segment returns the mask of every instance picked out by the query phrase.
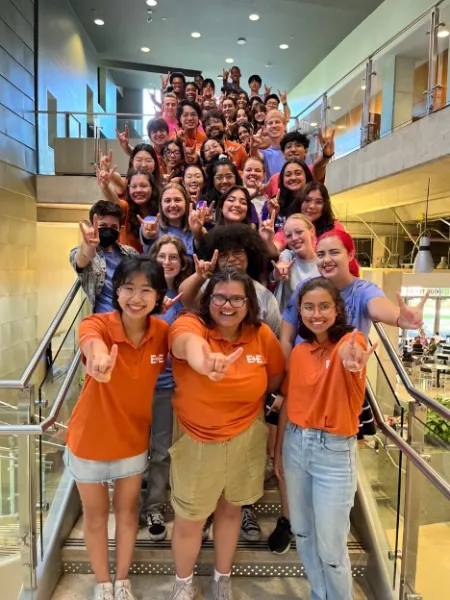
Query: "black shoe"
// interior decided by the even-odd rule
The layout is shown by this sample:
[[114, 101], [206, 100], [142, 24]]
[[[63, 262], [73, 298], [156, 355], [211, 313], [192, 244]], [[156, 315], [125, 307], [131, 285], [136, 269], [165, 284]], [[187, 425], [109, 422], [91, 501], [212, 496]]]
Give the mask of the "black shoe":
[[284, 517], [280, 517], [277, 521], [277, 524], [274, 530], [270, 535], [268, 539], [268, 548], [270, 552], [279, 555], [286, 554], [290, 549], [292, 534], [289, 520]]
[[243, 507], [241, 514], [241, 535], [244, 540], [253, 542], [255, 541], [259, 541], [261, 537], [261, 529], [258, 522], [255, 514], [251, 507]]
[[207, 518], [207, 519], [204, 525], [202, 533], [202, 537], [203, 541], [206, 541], [209, 537], [213, 521], [213, 514]]
[[165, 539], [167, 534], [167, 530], [163, 515], [159, 512], [154, 512], [147, 515], [147, 524], [149, 533], [149, 537], [151, 541], [161, 541]]

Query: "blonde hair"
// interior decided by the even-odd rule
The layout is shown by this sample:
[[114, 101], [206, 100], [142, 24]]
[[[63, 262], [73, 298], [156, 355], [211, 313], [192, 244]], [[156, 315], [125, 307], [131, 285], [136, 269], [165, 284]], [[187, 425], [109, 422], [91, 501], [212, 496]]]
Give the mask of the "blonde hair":
[[300, 213], [295, 213], [293, 214], [288, 216], [286, 220], [284, 225], [286, 225], [287, 221], [291, 219], [303, 221], [303, 222], [307, 229], [311, 231], [315, 237], [316, 234], [315, 227], [311, 220], [307, 217], [304, 215]]
[[273, 109], [266, 113], [265, 119], [264, 121], [266, 124], [269, 119], [278, 118], [284, 123], [286, 123], [286, 119], [284, 114], [280, 111], [276, 109]]

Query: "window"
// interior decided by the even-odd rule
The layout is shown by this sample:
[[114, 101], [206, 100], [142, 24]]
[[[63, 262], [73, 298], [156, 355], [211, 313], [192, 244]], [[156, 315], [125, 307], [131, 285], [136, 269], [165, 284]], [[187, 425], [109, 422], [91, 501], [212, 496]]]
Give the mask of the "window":
[[161, 103], [161, 91], [153, 89], [143, 89], [143, 109], [142, 132], [142, 137], [147, 143], [149, 140], [147, 133], [147, 124], [149, 120], [155, 117], [160, 110], [159, 106], [154, 105], [153, 98], [159, 103]]

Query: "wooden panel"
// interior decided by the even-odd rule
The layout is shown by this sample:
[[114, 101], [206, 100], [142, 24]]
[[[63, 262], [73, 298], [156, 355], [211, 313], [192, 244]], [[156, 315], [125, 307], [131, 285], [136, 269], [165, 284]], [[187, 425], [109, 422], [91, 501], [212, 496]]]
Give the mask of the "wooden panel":
[[29, 122], [33, 124], [35, 123], [34, 106], [34, 101], [27, 96], [3, 77], [0, 74], [0, 100], [1, 104], [22, 117]]
[[10, 0], [12, 3], [25, 19], [33, 26], [34, 20], [34, 4], [33, 0]]
[[34, 56], [33, 52], [4, 21], [0, 17], [0, 41], [2, 47], [21, 65], [31, 74], [34, 74]]
[[13, 4], [10, 0], [1, 0], [1, 4], [2, 18], [8, 25], [26, 44], [30, 49], [34, 50], [34, 29], [31, 23], [27, 21], [27, 20]]
[[0, 160], [24, 170], [34, 174], [35, 171], [35, 151], [25, 146], [19, 142], [0, 133]]
[[7, 109], [0, 104], [0, 132], [27, 146], [28, 148], [35, 149], [36, 142], [35, 137], [35, 127], [27, 121]]
[[0, 74], [14, 85], [30, 98], [34, 100], [34, 77], [15, 60], [0, 46]]

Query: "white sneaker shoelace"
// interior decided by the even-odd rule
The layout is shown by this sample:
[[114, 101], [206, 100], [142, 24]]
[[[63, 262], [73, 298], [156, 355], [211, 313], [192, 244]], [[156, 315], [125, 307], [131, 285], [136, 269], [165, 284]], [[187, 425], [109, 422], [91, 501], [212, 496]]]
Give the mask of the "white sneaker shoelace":
[[130, 585], [128, 580], [121, 582], [116, 582], [114, 594], [114, 600], [136, 600], [131, 592]]
[[100, 584], [96, 586], [95, 593], [95, 600], [115, 600], [114, 598], [114, 594], [112, 584], [108, 585], [109, 584]]

